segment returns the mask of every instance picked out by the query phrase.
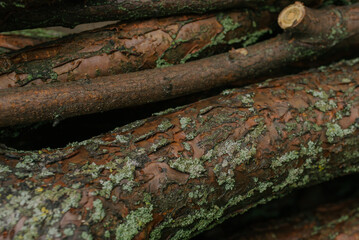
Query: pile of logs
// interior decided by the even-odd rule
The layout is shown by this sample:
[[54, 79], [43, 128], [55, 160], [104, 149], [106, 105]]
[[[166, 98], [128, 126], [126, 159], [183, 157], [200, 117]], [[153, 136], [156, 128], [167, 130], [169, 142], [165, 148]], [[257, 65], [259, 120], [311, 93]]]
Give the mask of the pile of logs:
[[[355, 2], [342, 6], [329, 5], [331, 1], [307, 0], [300, 2], [266, 0], [206, 1], [193, 0], [123, 1], [101, 0], [74, 1], [6, 0], [0, 2], [0, 47], [7, 49], [0, 57], [0, 128], [47, 121], [52, 121], [166, 100], [221, 87], [229, 88], [215, 96], [160, 112], [84, 141], [71, 143], [64, 147], [55, 149], [21, 150], [0, 144], [0, 239], [189, 239], [229, 218], [301, 188], [359, 171], [359, 4]], [[293, 217], [292, 224], [283, 226], [283, 220], [268, 223], [261, 231], [249, 230], [237, 232], [232, 239], [296, 239], [303, 238], [356, 237], [359, 217], [357, 200], [353, 199]], [[53, 40], [13, 34], [12, 30], [59, 25], [71, 27], [84, 22], [115, 20], [119, 23]], [[302, 223], [310, 221], [319, 226], [314, 234]]]

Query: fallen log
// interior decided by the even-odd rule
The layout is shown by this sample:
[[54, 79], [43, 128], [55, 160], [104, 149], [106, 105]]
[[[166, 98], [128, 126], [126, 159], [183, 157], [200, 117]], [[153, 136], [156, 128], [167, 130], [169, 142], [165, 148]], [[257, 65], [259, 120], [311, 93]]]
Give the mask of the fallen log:
[[116, 24], [106, 27], [82, 33], [20, 51], [7, 54], [0, 57], [0, 89], [17, 86], [24, 86], [30, 83], [35, 84], [43, 84], [49, 82], [64, 82], [130, 72], [182, 63], [190, 60], [228, 51], [234, 46], [245, 46], [255, 43], [262, 36], [271, 32], [276, 22], [277, 14], [272, 13], [268, 10], [258, 11], [235, 11], [224, 13], [163, 18], [125, 24]]
[[[122, 1], [112, 0], [62, 1], [55, 1], [51, 4], [41, 1], [23, 1], [23, 4], [18, 4], [18, 9], [6, 9], [7, 6], [16, 6], [16, 4], [0, 4], [0, 15], [4, 16], [0, 22], [0, 32], [22, 29], [55, 26], [74, 27], [81, 23], [97, 22], [113, 20], [117, 20], [124, 22], [154, 17], [158, 18], [168, 16], [190, 14], [203, 14], [212, 11], [218, 11], [239, 8], [252, 7], [258, 10], [259, 5], [263, 9], [270, 9], [276, 13], [283, 7], [291, 3], [289, 0], [268, 0], [264, 1], [258, 0], [185, 0], [181, 1], [175, 0], [168, 0], [146, 1], [128, 0]], [[305, 0], [302, 2], [309, 6], [318, 6], [322, 1], [317, 0]], [[32, 3], [34, 7], [30, 7]], [[10, 2], [14, 1], [5, 0]]]
[[358, 239], [359, 235], [358, 231], [359, 219], [359, 198], [353, 198], [347, 200], [335, 203], [321, 205], [309, 211], [284, 218], [274, 219], [270, 219], [265, 222], [254, 224], [226, 239], [231, 240], [254, 240], [258, 239], [267, 240], [304, 239], [311, 239], [315, 240], [326, 239], [333, 239], [337, 240], [344, 239]]
[[187, 239], [221, 222], [231, 216], [241, 213], [255, 206], [287, 193], [293, 189], [325, 181], [334, 177], [359, 171], [359, 97], [359, 58], [343, 63], [269, 81], [241, 89], [225, 90], [221, 95], [157, 115], [146, 120], [141, 120], [117, 129], [111, 132], [80, 143], [73, 143], [62, 149], [44, 149], [37, 151], [19, 151], [2, 146], [0, 152], [1, 173], [0, 180], [0, 231], [3, 238], [47, 238], [122, 239]]
[[246, 85], [249, 78], [280, 68], [290, 63], [312, 56], [321, 54], [341, 41], [359, 33], [359, 4], [349, 6], [318, 10], [308, 9], [298, 2], [283, 10], [279, 18], [280, 25], [288, 32], [275, 38], [244, 48], [233, 50], [227, 53], [187, 63], [159, 69], [147, 70], [132, 73], [108, 76], [67, 83], [55, 83], [51, 85], [39, 86], [33, 86], [25, 88], [0, 89], [0, 126], [5, 126], [40, 121], [61, 119], [74, 116], [98, 112], [163, 100], [224, 85], [232, 82], [239, 81]]

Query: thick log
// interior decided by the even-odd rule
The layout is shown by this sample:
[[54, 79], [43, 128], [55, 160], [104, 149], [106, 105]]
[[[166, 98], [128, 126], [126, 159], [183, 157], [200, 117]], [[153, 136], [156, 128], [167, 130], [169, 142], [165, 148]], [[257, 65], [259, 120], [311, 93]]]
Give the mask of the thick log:
[[249, 226], [231, 237], [225, 239], [230, 240], [275, 240], [298, 239], [307, 239], [318, 240], [327, 239], [340, 240], [344, 239], [353, 240], [359, 238], [358, 228], [359, 222], [359, 198], [353, 198], [344, 201], [328, 204], [321, 205], [312, 210], [284, 218], [272, 219]]
[[254, 43], [262, 36], [271, 32], [275, 25], [277, 14], [272, 13], [268, 10], [258, 11], [247, 11], [235, 11], [226, 13], [175, 17], [156, 19], [126, 24], [117, 24], [76, 35], [72, 35], [66, 38], [2, 56], [0, 60], [0, 89], [17, 86], [23, 86], [29, 83], [36, 84], [41, 84], [49, 82], [69, 81], [130, 72], [182, 63], [190, 60], [228, 51], [234, 46], [246, 46]]
[[[41, 7], [42, 1], [23, 1], [31, 3], [17, 9], [18, 11], [11, 9], [7, 11], [6, 6], [17, 6], [14, 4], [0, 4], [0, 16], [4, 16], [0, 22], [0, 32], [21, 29], [41, 27], [58, 26], [73, 27], [81, 23], [96, 22], [114, 20], [118, 20], [122, 22], [154, 17], [160, 17], [176, 15], [193, 14], [201, 14], [216, 11], [247, 7], [252, 7], [257, 10], [259, 7], [277, 12], [283, 7], [291, 3], [293, 1], [285, 0], [268, 0], [264, 1], [260, 0], [187, 0], [180, 1], [176, 0], [159, 0], [155, 1], [143, 0], [139, 1], [135, 0], [127, 0], [123, 1], [113, 0], [109, 0], [63, 1], [51, 1], [59, 4], [47, 4]], [[309, 6], [316, 6], [322, 2], [319, 0], [304, 0], [303, 2]], [[34, 2], [37, 7], [30, 7]], [[8, 0], [5, 2], [14, 2]]]
[[4, 126], [62, 118], [110, 110], [116, 108], [132, 106], [171, 98], [220, 86], [239, 80], [243, 84], [248, 83], [248, 79], [284, 66], [291, 62], [295, 62], [310, 56], [319, 55], [343, 40], [359, 33], [359, 4], [345, 7], [341, 7], [319, 10], [308, 9], [299, 3], [295, 3], [292, 7], [299, 10], [296, 18], [291, 15], [290, 7], [285, 10], [281, 16], [289, 20], [286, 27], [287, 33], [270, 40], [266, 41], [244, 48], [232, 50], [228, 53], [170, 67], [84, 80], [67, 83], [61, 83], [43, 86], [33, 86], [25, 88], [0, 89], [0, 126]]
[[73, 143], [62, 149], [44, 149], [37, 151], [18, 151], [2, 147], [0, 157], [1, 166], [0, 193], [0, 230], [4, 239], [15, 237], [20, 238], [63, 238], [128, 239], [186, 239], [230, 217], [289, 192], [293, 189], [324, 181], [334, 177], [358, 171], [359, 155], [359, 58], [347, 62], [269, 81], [241, 89], [228, 90], [217, 96], [144, 120], [137, 121], [108, 133], [80, 143]]

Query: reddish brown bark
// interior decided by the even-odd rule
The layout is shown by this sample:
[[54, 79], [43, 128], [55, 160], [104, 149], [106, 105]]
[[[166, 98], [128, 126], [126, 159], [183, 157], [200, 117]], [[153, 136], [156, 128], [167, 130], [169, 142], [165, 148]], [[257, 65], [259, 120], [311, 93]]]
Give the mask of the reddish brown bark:
[[[339, 7], [331, 9], [315, 10], [306, 8], [306, 14], [302, 24], [298, 23], [292, 28], [288, 28], [287, 33], [270, 40], [266, 41], [244, 48], [233, 50], [228, 53], [166, 68], [148, 70], [132, 73], [97, 78], [74, 82], [24, 88], [6, 89], [0, 90], [0, 126], [4, 126], [59, 118], [65, 118], [73, 116], [103, 111], [167, 99], [227, 84], [236, 81], [241, 81], [244, 85], [248, 79], [307, 57], [321, 54], [339, 42], [354, 35], [359, 32], [359, 4], [348, 7]], [[298, 32], [296, 29], [304, 30]]]
[[33, 46], [42, 43], [46, 41], [45, 39], [35, 38], [17, 35], [10, 35], [0, 34], [0, 54], [3, 53], [16, 50], [29, 46]]
[[232, 240], [274, 240], [297, 239], [301, 239], [324, 240], [328, 239], [339, 240], [354, 240], [359, 238], [359, 200], [358, 198], [335, 203], [322, 205], [310, 211], [307, 211], [297, 215], [284, 218], [268, 220], [251, 226], [238, 232], [238, 233], [227, 239]]
[[42, 84], [46, 82], [63, 82], [136, 71], [168, 65], [181, 63], [201, 57], [205, 57], [213, 54], [227, 51], [234, 46], [245, 46], [256, 41], [263, 35], [269, 33], [275, 24], [277, 15], [267, 10], [261, 11], [237, 11], [225, 13], [196, 16], [187, 16], [156, 19], [126, 24], [117, 24], [72, 36], [32, 48], [5, 55], [0, 58], [0, 88], [23, 86], [29, 83], [36, 84]]
[[[53, 1], [58, 3], [52, 6], [46, 5], [42, 7], [30, 8], [25, 7], [16, 11], [8, 11], [0, 5], [0, 13], [3, 17], [0, 22], [0, 32], [21, 29], [40, 27], [56, 26], [60, 25], [62, 26], [73, 27], [81, 23], [95, 22], [111, 20], [118, 20], [122, 22], [153, 17], [160, 17], [185, 14], [201, 14], [213, 11], [219, 11], [229, 9], [248, 7], [252, 7], [258, 10], [259, 4], [264, 9], [269, 8], [278, 11], [283, 7], [293, 1], [285, 0], [268, 0], [264, 1], [256, 0], [184, 0], [180, 1], [176, 0], [139, 1], [135, 0], [127, 0], [123, 1], [111, 0], [100, 0], [72, 1], [68, 0], [66, 1]], [[322, 0], [304, 0], [303, 2], [309, 6], [318, 5]], [[41, 4], [41, 0], [36, 2]], [[31, 3], [36, 1], [28, 1]]]
[[96, 239], [112, 238], [123, 239], [186, 239], [231, 216], [244, 212], [251, 207], [287, 193], [296, 188], [324, 181], [337, 176], [359, 171], [358, 165], [359, 129], [359, 59], [270, 81], [242, 89], [229, 90], [218, 96], [183, 107], [179, 110], [128, 125], [84, 142], [71, 144], [63, 149], [43, 149], [39, 151], [18, 151], [2, 147], [0, 155], [0, 201], [0, 230], [4, 238], [20, 237], [48, 238], [88, 238], [90, 234]]

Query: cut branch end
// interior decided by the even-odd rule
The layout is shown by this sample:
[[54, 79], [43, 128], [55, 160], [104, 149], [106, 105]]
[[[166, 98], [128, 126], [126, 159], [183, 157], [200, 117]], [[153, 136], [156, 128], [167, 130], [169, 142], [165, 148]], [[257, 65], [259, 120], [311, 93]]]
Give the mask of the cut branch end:
[[294, 4], [290, 5], [281, 11], [278, 18], [278, 23], [281, 28], [284, 29], [296, 27], [303, 19], [306, 13], [305, 8], [305, 6], [300, 2], [295, 2]]

